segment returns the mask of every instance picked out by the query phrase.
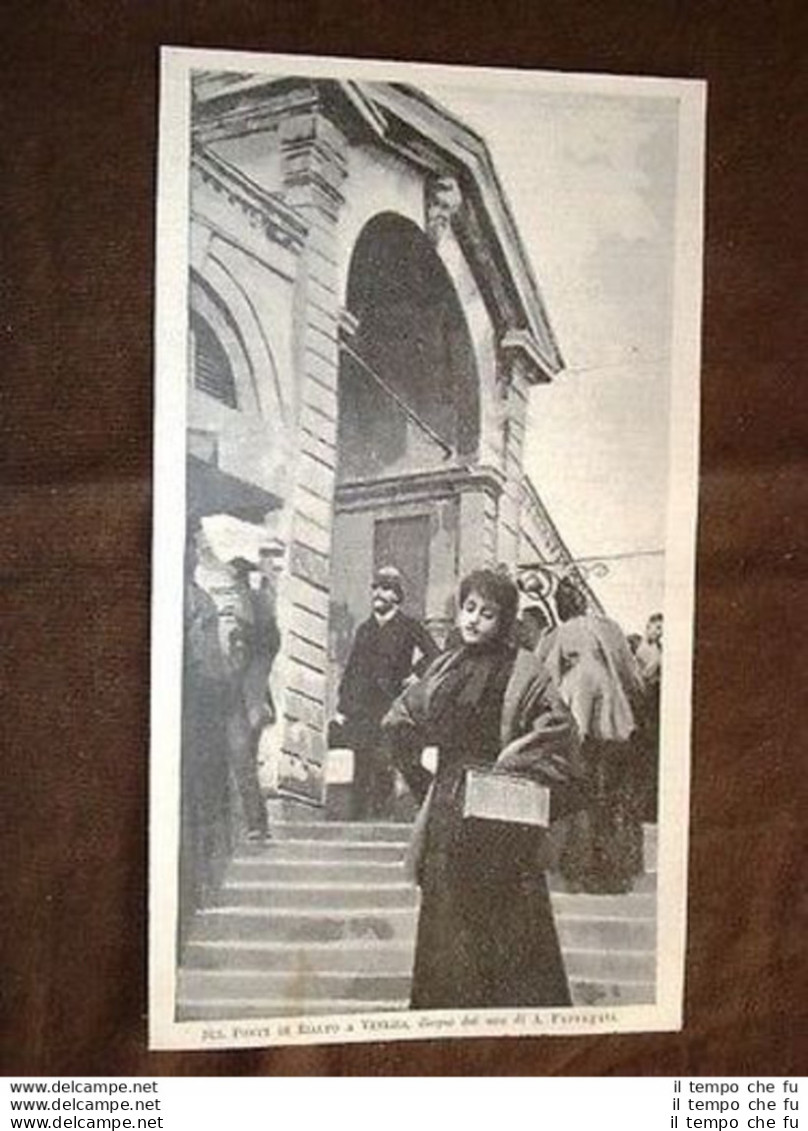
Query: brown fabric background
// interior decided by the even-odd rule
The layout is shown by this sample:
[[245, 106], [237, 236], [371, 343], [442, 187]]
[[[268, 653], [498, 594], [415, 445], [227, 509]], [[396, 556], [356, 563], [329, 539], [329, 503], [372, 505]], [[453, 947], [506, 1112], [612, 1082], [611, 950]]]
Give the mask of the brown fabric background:
[[[2, 548], [0, 552], [5, 783], [2, 792], [2, 1072], [9, 1074], [796, 1073], [807, 1069], [797, 1036], [806, 1033], [806, 937], [797, 922], [805, 874], [803, 785], [805, 685], [806, 404], [805, 69], [808, 9], [802, 0], [551, 0], [407, 4], [363, 0], [74, 0], [7, 3], [2, 5], [2, 302]], [[159, 43], [703, 78], [710, 80], [701, 496], [686, 1029], [680, 1034], [435, 1042], [152, 1055], [145, 1050], [146, 886], [152, 324], [157, 48]]]

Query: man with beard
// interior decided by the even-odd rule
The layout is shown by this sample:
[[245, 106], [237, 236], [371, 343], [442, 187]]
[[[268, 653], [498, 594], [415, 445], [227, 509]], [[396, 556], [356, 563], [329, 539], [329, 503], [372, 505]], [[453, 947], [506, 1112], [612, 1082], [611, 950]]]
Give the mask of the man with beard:
[[393, 798], [395, 776], [386, 739], [380, 724], [393, 702], [413, 678], [419, 677], [438, 653], [436, 644], [424, 626], [401, 610], [404, 594], [402, 576], [394, 567], [385, 567], [376, 571], [373, 581], [371, 616], [358, 626], [339, 688], [336, 723], [341, 724], [344, 743], [354, 750], [353, 817], [360, 820], [389, 817]]

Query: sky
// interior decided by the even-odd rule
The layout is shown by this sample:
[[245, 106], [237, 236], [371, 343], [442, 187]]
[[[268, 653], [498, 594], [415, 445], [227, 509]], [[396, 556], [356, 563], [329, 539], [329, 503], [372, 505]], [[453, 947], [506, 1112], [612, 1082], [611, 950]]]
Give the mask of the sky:
[[673, 99], [432, 86], [425, 91], [478, 132], [487, 143], [549, 313], [567, 368], [552, 384], [538, 387], [531, 396], [525, 465], [570, 550], [577, 557], [608, 556], [608, 575], [591, 581], [608, 610], [628, 631], [641, 629], [649, 613], [663, 605], [663, 558], [652, 554], [664, 546], [677, 144], [677, 104]]

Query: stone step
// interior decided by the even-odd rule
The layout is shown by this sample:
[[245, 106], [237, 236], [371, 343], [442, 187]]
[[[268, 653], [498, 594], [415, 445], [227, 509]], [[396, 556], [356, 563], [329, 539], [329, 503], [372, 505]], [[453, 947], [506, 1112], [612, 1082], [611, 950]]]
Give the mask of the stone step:
[[642, 893], [629, 893], [617, 895], [593, 895], [551, 891], [551, 901], [556, 916], [570, 916], [592, 918], [602, 918], [653, 919], [656, 915], [656, 897], [654, 892]]
[[342, 840], [325, 840], [321, 838], [290, 838], [273, 840], [266, 844], [242, 844], [233, 860], [243, 863], [248, 861], [287, 862], [308, 860], [321, 861], [335, 860], [339, 861], [396, 862], [403, 861], [406, 848], [406, 841]]
[[646, 872], [636, 877], [632, 886], [632, 892], [636, 893], [655, 894], [657, 889], [657, 876], [655, 872]]
[[324, 860], [314, 859], [292, 860], [264, 857], [235, 858], [227, 870], [226, 883], [298, 884], [304, 886], [328, 884], [368, 885], [373, 887], [407, 883], [402, 860], [377, 861], [357, 860], [352, 858]]
[[603, 983], [622, 981], [655, 982], [656, 954], [652, 951], [643, 950], [639, 951], [606, 951], [595, 949], [563, 948], [563, 956], [567, 975], [570, 980]]
[[244, 1000], [269, 997], [288, 1001], [291, 1005], [300, 1000], [352, 1000], [364, 1003], [382, 1000], [408, 1000], [411, 979], [410, 972], [358, 974], [344, 971], [318, 972], [299, 967], [286, 970], [268, 971], [204, 969], [180, 971], [178, 989], [179, 999], [189, 1001], [207, 999], [221, 1001], [229, 999]]
[[[228, 879], [216, 896], [216, 906], [267, 908], [276, 910], [297, 909], [325, 909], [335, 913], [360, 909], [383, 912], [388, 909], [417, 907], [418, 888], [404, 879], [404, 872], [394, 867], [381, 873], [374, 870], [372, 874], [387, 876], [386, 882], [359, 881], [352, 867], [317, 866], [311, 869], [307, 864], [304, 881], [302, 871], [299, 879], [292, 878], [289, 872], [284, 871], [281, 879], [269, 881], [249, 878]], [[593, 896], [552, 893], [552, 903], [557, 920], [593, 921], [595, 931], [599, 931], [598, 920], [618, 921], [623, 920], [641, 924], [646, 931], [655, 918], [655, 900], [653, 895], [639, 893], [620, 896]], [[619, 926], [602, 930], [620, 932]]]
[[[276, 972], [304, 969], [312, 973], [340, 972], [354, 976], [375, 973], [410, 975], [414, 954], [412, 937], [400, 936], [393, 940], [368, 944], [349, 940], [330, 944], [292, 943], [280, 941], [218, 939], [189, 941], [184, 954], [184, 970]], [[562, 947], [569, 974], [579, 979], [601, 982], [618, 979], [653, 982], [655, 957], [652, 951], [620, 949], [607, 952], [593, 948], [569, 946], [562, 933]]]
[[411, 974], [414, 956], [414, 937], [402, 936], [388, 940], [344, 940], [328, 943], [315, 943], [254, 940], [214, 939], [188, 942], [183, 957], [184, 969], [202, 969], [272, 971], [285, 971], [302, 968], [309, 970], [359, 973]]
[[[278, 808], [273, 809], [274, 802], [268, 802], [268, 808], [272, 836], [275, 841], [325, 840], [331, 843], [349, 841], [357, 842], [377, 841], [398, 843], [404, 845], [408, 841], [412, 826], [410, 821], [365, 822], [329, 820], [325, 809], [284, 803]], [[643, 848], [644, 872], [652, 874], [657, 872], [658, 845], [658, 825], [647, 822], [643, 827]]]
[[362, 909], [382, 913], [388, 909], [408, 909], [417, 906], [418, 891], [415, 886], [402, 880], [381, 884], [330, 882], [315, 883], [257, 882], [243, 880], [226, 882], [215, 896], [215, 906], [237, 907], [270, 908], [274, 911], [289, 909], [326, 909], [341, 910]]
[[[305, 1003], [318, 1003], [336, 1014], [335, 1002], [343, 1002], [370, 1011], [379, 1007], [379, 1003], [387, 1003], [385, 1008], [395, 1008], [408, 1003], [411, 983], [410, 974], [371, 974], [366, 976], [336, 972], [319, 974], [304, 970], [270, 972], [197, 970], [181, 972], [179, 983], [179, 1001], [187, 1006], [193, 1003], [257, 1002], [273, 1000], [285, 1003], [288, 1013], [306, 1015]], [[634, 1004], [651, 1004], [655, 999], [654, 982], [628, 979], [594, 982], [576, 977], [570, 984], [572, 998], [575, 1005]]]
[[[337, 852], [325, 859], [285, 858], [274, 861], [241, 857], [230, 862], [224, 882], [272, 885], [277, 882], [313, 886], [333, 885], [364, 886], [374, 889], [391, 885], [403, 885], [414, 888], [401, 859], [343, 859]], [[600, 917], [653, 918], [656, 914], [657, 905], [655, 877], [647, 875], [639, 878], [633, 890], [625, 893], [605, 895], [566, 891], [554, 876], [547, 875], [548, 888], [556, 914], [570, 914]]]
[[[243, 1018], [304, 1017], [324, 1017], [355, 1013], [375, 1014], [406, 1011], [409, 1004], [408, 997], [370, 1001], [358, 999], [298, 999], [294, 1001], [272, 997], [215, 999], [205, 996], [200, 998], [182, 998], [178, 1005], [178, 1020], [238, 1020]], [[573, 981], [570, 985], [574, 1006], [608, 1006], [653, 1004], [655, 997], [653, 982], [612, 982], [607, 984]]]
[[577, 897], [589, 897], [598, 899], [613, 898], [624, 898], [633, 894], [655, 895], [657, 888], [657, 878], [656, 873], [646, 872], [640, 874], [634, 878], [628, 891], [611, 893], [586, 892], [570, 889], [564, 879], [556, 873], [548, 872], [547, 877], [548, 886], [551, 891]]
[[[414, 925], [387, 939], [382, 932], [390, 929], [390, 924], [367, 924], [369, 932], [375, 928], [380, 934], [364, 936], [377, 941], [369, 942], [350, 936], [334, 937], [337, 931], [350, 929], [350, 924], [328, 923], [306, 924], [307, 932], [316, 933], [317, 942], [260, 936], [236, 938], [231, 935], [210, 938], [198, 937], [189, 941], [184, 954], [184, 969], [280, 971], [302, 966], [311, 971], [372, 972], [400, 972], [411, 969], [413, 957]], [[570, 976], [593, 980], [628, 978], [641, 981], [654, 981], [655, 952], [646, 946], [633, 949], [623, 944], [606, 950], [585, 931], [580, 934], [570, 934], [561, 922], [559, 929], [561, 945]], [[333, 941], [321, 942], [324, 937]]]
[[211, 940], [279, 941], [303, 944], [318, 942], [342, 942], [362, 940], [414, 940], [416, 921], [416, 907], [379, 909], [375, 908], [347, 908], [291, 909], [221, 906], [203, 909], [196, 915], [189, 943]]
[[[270, 830], [273, 841], [325, 840], [331, 842], [359, 842], [376, 841], [406, 844], [412, 831], [412, 824], [405, 821], [370, 821], [366, 822], [329, 820], [321, 818], [315, 819], [307, 812], [306, 818], [271, 820]], [[655, 824], [645, 824], [643, 830], [644, 871], [651, 873], [657, 872], [658, 830]], [[259, 851], [264, 846], [256, 846]]]
[[327, 810], [324, 805], [315, 803], [308, 804], [299, 800], [288, 797], [270, 797], [265, 802], [268, 819], [273, 827], [276, 822], [315, 823], [324, 822], [328, 817]]
[[[392, 885], [393, 902], [386, 908], [377, 904], [377, 888], [362, 884], [349, 889], [353, 904], [346, 904], [343, 897], [344, 885], [300, 889], [297, 884], [280, 892], [274, 886], [261, 884], [256, 888], [245, 886], [224, 889], [219, 906], [201, 910], [196, 919], [195, 937], [220, 939], [261, 938], [300, 942], [363, 937], [390, 938], [413, 934], [416, 915], [417, 889], [406, 884]], [[586, 950], [590, 944], [613, 946], [624, 943], [626, 949], [642, 949], [653, 946], [656, 900], [652, 894], [631, 894], [615, 896], [596, 896], [553, 893], [552, 902], [561, 937]], [[280, 906], [278, 899], [290, 890], [304, 906]], [[267, 902], [261, 902], [267, 892]]]
[[[414, 937], [404, 934], [391, 941], [371, 942], [350, 938], [323, 945], [268, 942], [263, 934], [256, 940], [200, 940], [188, 944], [181, 976], [180, 1000], [184, 1017], [271, 1016], [279, 1012], [275, 1005], [265, 1010], [260, 1001], [279, 998], [286, 1001], [280, 1012], [291, 1014], [347, 1012], [351, 1007], [372, 1011], [404, 1007], [409, 993]], [[649, 951], [608, 951], [565, 947], [564, 958], [575, 1005], [644, 1004], [654, 1002], [655, 955]], [[277, 983], [284, 988], [276, 994], [263, 992], [267, 986]], [[379, 931], [390, 923], [363, 924], [366, 929]], [[238, 1002], [249, 1003], [242, 1014]], [[225, 999], [233, 999], [232, 1013]], [[194, 1014], [193, 1002], [199, 1003], [199, 1011]], [[386, 995], [394, 990], [396, 995], [394, 1000]]]
[[[243, 1018], [306, 1017], [324, 1017], [355, 1013], [375, 1014], [406, 1011], [409, 1004], [408, 998], [367, 1001], [352, 999], [300, 999], [293, 1001], [270, 997], [225, 1000], [204, 997], [181, 999], [178, 1005], [178, 1020], [238, 1020]], [[573, 981], [570, 986], [574, 1006], [607, 1006], [653, 1004], [655, 997], [653, 982], [612, 982], [607, 984]]]
[[[563, 912], [555, 917], [562, 950], [653, 951], [655, 944], [656, 925], [654, 918], [638, 918], [577, 915]], [[285, 952], [286, 960], [295, 960], [300, 953], [311, 949], [305, 945], [309, 937], [315, 942], [322, 941], [324, 932], [330, 937], [338, 930], [337, 922], [345, 909], [333, 910], [324, 923], [323, 917], [316, 917], [287, 915], [276, 925], [268, 923], [265, 918], [252, 915], [250, 922], [253, 932], [248, 936], [257, 960], [261, 953], [254, 943], [263, 941], [259, 930], [266, 929], [271, 954], [276, 943], [282, 944], [290, 934], [296, 935]], [[220, 928], [215, 939], [192, 938], [191, 942], [215, 942], [220, 946], [229, 943], [234, 947], [233, 962], [238, 965], [247, 965], [239, 946], [248, 916], [234, 914], [221, 916], [218, 921]], [[347, 913], [340, 939], [355, 937], [349, 933], [356, 928], [357, 917]], [[346, 952], [346, 969], [353, 962], [361, 963], [365, 958], [360, 950]], [[415, 928], [415, 915], [413, 910], [411, 932], [403, 937], [410, 937]], [[328, 959], [327, 954], [320, 954], [315, 947], [314, 957]], [[387, 938], [402, 938], [401, 934], [392, 933]], [[192, 958], [186, 956], [186, 963], [195, 965]], [[246, 908], [248, 912], [259, 908]]]
[[[293, 881], [316, 883], [320, 879], [344, 879], [349, 882], [386, 881], [390, 879], [405, 883], [403, 865], [407, 842], [332, 841], [308, 839], [282, 841], [260, 846], [242, 845], [229, 866], [228, 877], [233, 879], [271, 882], [284, 876]], [[563, 879], [551, 873], [547, 878], [549, 887], [554, 896], [590, 902], [592, 909], [600, 901], [629, 901], [635, 896], [646, 896], [653, 900], [656, 892], [656, 876], [652, 873], [643, 874], [635, 880], [632, 891], [615, 895], [602, 895], [567, 891]], [[329, 874], [325, 865], [340, 869]], [[351, 876], [350, 869], [357, 866], [355, 873]]]
[[574, 1005], [579, 1006], [640, 1005], [655, 1003], [655, 987], [653, 981], [601, 981], [593, 982], [582, 980], [572, 980], [569, 985]]
[[[353, 999], [310, 1000], [302, 999], [291, 1001], [280, 998], [269, 997], [260, 999], [179, 999], [176, 1018], [180, 1021], [205, 1020], [236, 1020], [252, 1018], [299, 1017], [304, 1018], [355, 1013], [381, 1014], [407, 1010], [409, 1002], [407, 998], [371, 1001], [364, 1001]], [[316, 1025], [309, 1025], [309, 1032], [316, 1032]], [[327, 1032], [327, 1021], [319, 1032]]]
[[323, 840], [331, 842], [380, 842], [407, 845], [413, 827], [408, 823], [384, 822], [295, 821], [273, 821], [270, 826], [271, 838], [276, 841], [303, 840]]
[[[407, 1008], [417, 921], [418, 890], [406, 880], [402, 861], [411, 829], [405, 824], [295, 819], [272, 822], [273, 840], [266, 845], [242, 845], [230, 866], [216, 905], [198, 913], [184, 954], [180, 982], [180, 1019], [323, 1015], [354, 1011], [383, 1012]], [[605, 895], [566, 892], [557, 877], [548, 877], [560, 940], [576, 1005], [642, 1004], [654, 1001], [656, 878], [652, 867], [627, 894]], [[655, 827], [646, 827], [646, 865], [655, 865]]]
[[615, 952], [624, 951], [654, 951], [656, 936], [656, 919], [631, 919], [624, 917], [609, 918], [604, 916], [595, 917], [572, 915], [560, 915], [555, 918], [562, 950], [593, 950], [602, 949]]

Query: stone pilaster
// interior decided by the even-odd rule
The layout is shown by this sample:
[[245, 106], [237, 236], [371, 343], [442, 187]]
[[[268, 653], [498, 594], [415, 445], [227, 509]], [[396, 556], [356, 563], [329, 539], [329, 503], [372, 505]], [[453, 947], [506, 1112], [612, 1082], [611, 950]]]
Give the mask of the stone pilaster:
[[307, 229], [295, 306], [296, 345], [295, 354], [298, 377], [297, 436], [289, 561], [289, 625], [286, 654], [285, 734], [283, 748], [291, 767], [290, 787], [319, 800], [325, 751], [324, 726], [329, 674], [328, 634], [330, 563], [337, 454], [337, 402], [339, 309], [337, 224], [344, 199], [341, 190], [347, 174], [346, 142], [339, 130], [323, 115], [314, 95], [309, 106], [298, 106], [278, 124], [284, 202], [304, 221]]
[[475, 568], [492, 567], [497, 563], [498, 520], [501, 497], [498, 491], [488, 487], [479, 487], [464, 490], [460, 496], [460, 513], [458, 553], [458, 577], [462, 577]]
[[511, 349], [505, 344], [501, 347], [498, 387], [503, 404], [502, 419], [502, 468], [504, 475], [504, 489], [500, 500], [497, 526], [497, 559], [514, 571], [518, 560], [521, 522], [523, 465], [529, 383], [525, 360], [519, 351]]

